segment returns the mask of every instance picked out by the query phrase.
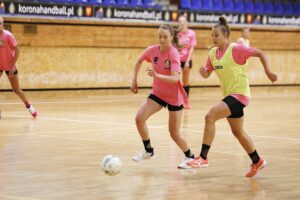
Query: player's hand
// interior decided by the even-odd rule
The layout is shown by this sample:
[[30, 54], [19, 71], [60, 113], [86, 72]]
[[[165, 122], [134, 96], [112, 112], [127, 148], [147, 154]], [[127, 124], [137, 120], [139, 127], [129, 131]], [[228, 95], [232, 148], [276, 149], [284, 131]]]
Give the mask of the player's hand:
[[132, 81], [132, 83], [130, 89], [133, 93], [138, 93], [138, 86], [137, 81]]
[[205, 67], [201, 67], [199, 70], [199, 74], [200, 73], [202, 77], [206, 77], [207, 75], [207, 71]]
[[153, 68], [147, 68], [146, 71], [147, 71], [149, 76], [151, 77], [155, 77], [157, 74]]
[[277, 81], [278, 77], [277, 75], [270, 71], [266, 71], [266, 74], [271, 81], [272, 82], [273, 82]]

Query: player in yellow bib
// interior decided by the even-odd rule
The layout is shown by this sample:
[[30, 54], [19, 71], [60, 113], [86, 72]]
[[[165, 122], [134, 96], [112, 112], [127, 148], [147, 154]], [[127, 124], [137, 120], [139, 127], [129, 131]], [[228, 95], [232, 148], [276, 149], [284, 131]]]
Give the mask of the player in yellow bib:
[[203, 78], [208, 78], [214, 70], [220, 82], [221, 88], [224, 98], [222, 101], [213, 106], [205, 116], [205, 124], [202, 147], [199, 157], [187, 163], [191, 166], [200, 168], [208, 166], [208, 162], [207, 155], [215, 135], [215, 122], [220, 119], [227, 118], [229, 124], [234, 135], [248, 154], [252, 161], [249, 172], [245, 175], [248, 177], [252, 177], [267, 164], [266, 161], [259, 157], [259, 156], [250, 137], [246, 133], [244, 129], [244, 117], [243, 108], [249, 104], [250, 92], [249, 84], [245, 68], [248, 57], [259, 57], [263, 65], [265, 72], [269, 79], [273, 82], [277, 80], [277, 75], [271, 72], [267, 59], [263, 51], [240, 44], [230, 43], [229, 40], [230, 30], [226, 20], [223, 16], [219, 18], [219, 23], [212, 28], [212, 36], [213, 42], [216, 47], [212, 48], [208, 57], [206, 65], [198, 70]]

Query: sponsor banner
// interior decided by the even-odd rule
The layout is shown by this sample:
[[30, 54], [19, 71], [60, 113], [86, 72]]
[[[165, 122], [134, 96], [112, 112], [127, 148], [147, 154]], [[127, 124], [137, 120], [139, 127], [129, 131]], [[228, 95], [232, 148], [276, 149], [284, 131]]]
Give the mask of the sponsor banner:
[[299, 26], [300, 24], [300, 17], [292, 16], [288, 17], [284, 16], [270, 16], [266, 15], [246, 14], [231, 14], [209, 13], [187, 12], [181, 12], [181, 14], [183, 14], [187, 16], [189, 21], [192, 23], [217, 23], [220, 16], [225, 16], [228, 22], [232, 24], [251, 24], [272, 25], [294, 25]]
[[266, 15], [244, 14], [230, 14], [197, 12], [179, 11], [174, 11], [150, 9], [143, 9], [112, 7], [91, 6], [81, 5], [46, 3], [13, 2], [4, 0], [0, 1], [0, 14], [21, 15], [49, 16], [66, 17], [92, 17], [110, 19], [116, 19], [148, 21], [177, 21], [180, 14], [185, 14], [191, 23], [217, 23], [220, 16], [225, 16], [229, 23], [234, 24], [250, 24], [273, 25], [287, 25], [300, 26], [300, 16], [274, 16]]
[[205, 13], [189, 12], [185, 12], [181, 14], [185, 14], [190, 22], [199, 23], [217, 23], [220, 16], [224, 16], [230, 24], [267, 24], [267, 16], [258, 15], [248, 14], [230, 14], [210, 13]]
[[166, 11], [147, 9], [137, 9], [127, 8], [107, 7], [96, 6], [94, 10], [94, 16], [97, 18], [119, 19], [127, 19], [147, 21], [177, 21], [178, 17], [178, 11]]
[[268, 16], [268, 24], [273, 25], [295, 25], [300, 26], [300, 17], [285, 17], [279, 16], [281, 17], [275, 16]]
[[188, 19], [190, 22], [201, 23], [217, 23], [220, 16], [225, 16], [228, 22], [229, 23], [238, 23], [239, 21], [239, 15], [237, 14], [228, 14], [228, 15], [212, 13], [206, 13], [188, 12], [190, 13], [185, 13], [188, 18]]
[[68, 17], [89, 17], [93, 16], [93, 7], [91, 6], [74, 5], [54, 4], [37, 3], [17, 2], [0, 2], [0, 14], [25, 15], [47, 16]]

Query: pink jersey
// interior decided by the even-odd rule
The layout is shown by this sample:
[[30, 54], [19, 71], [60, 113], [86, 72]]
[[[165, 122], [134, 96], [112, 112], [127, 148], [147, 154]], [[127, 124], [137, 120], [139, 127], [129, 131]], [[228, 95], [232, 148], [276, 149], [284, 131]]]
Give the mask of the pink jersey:
[[[235, 45], [232, 50], [232, 55], [233, 59], [237, 64], [242, 65], [246, 64], [247, 60], [253, 53], [255, 49], [250, 47], [248, 47], [242, 44], [239, 43]], [[232, 96], [242, 103], [247, 106], [249, 103], [249, 97], [239, 94], [231, 94], [231, 96]], [[214, 70], [212, 65], [211, 63], [210, 56], [208, 56], [207, 61], [205, 67], [207, 71], [212, 71]], [[216, 53], [216, 58], [219, 59], [223, 56], [227, 49], [223, 49], [223, 50], [218, 49]]]
[[194, 31], [190, 29], [186, 30], [188, 31], [181, 32], [178, 34], [179, 42], [182, 45], [184, 45], [184, 47], [180, 52], [180, 60], [181, 62], [185, 62], [188, 58], [189, 54], [191, 48], [196, 46], [197, 44], [196, 35]]
[[[0, 32], [0, 70], [5, 71], [7, 71], [12, 67], [13, 63], [13, 59], [15, 55], [15, 52], [14, 47], [18, 46], [17, 45], [17, 43], [13, 35], [9, 31], [5, 30], [3, 30], [1, 34]], [[16, 68], [16, 66], [13, 67]]]
[[[152, 67], [157, 73], [165, 75], [171, 75], [171, 72], [174, 71], [180, 73], [181, 70], [180, 65], [180, 59], [178, 51], [175, 47], [171, 46], [166, 52], [160, 52], [160, 45], [154, 45], [147, 48], [142, 54], [139, 59], [141, 61], [147, 60], [145, 61], [152, 63]], [[159, 98], [171, 105], [178, 106], [182, 105], [184, 100], [187, 96], [180, 81], [176, 84], [172, 83], [169, 83], [154, 77], [153, 82], [153, 86], [152, 93]]]

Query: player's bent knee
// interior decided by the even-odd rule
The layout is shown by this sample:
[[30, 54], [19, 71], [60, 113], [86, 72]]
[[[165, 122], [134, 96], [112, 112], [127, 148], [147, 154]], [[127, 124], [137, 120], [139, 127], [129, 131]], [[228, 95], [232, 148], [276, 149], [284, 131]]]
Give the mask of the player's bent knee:
[[136, 124], [140, 124], [145, 123], [145, 120], [140, 116], [138, 114], [135, 118], [135, 120]]
[[209, 114], [208, 112], [205, 116], [205, 122], [208, 123], [214, 123], [215, 122], [215, 118], [213, 114], [209, 112]]
[[179, 138], [180, 136], [179, 132], [175, 131], [170, 131], [170, 135], [173, 140], [175, 140]]

